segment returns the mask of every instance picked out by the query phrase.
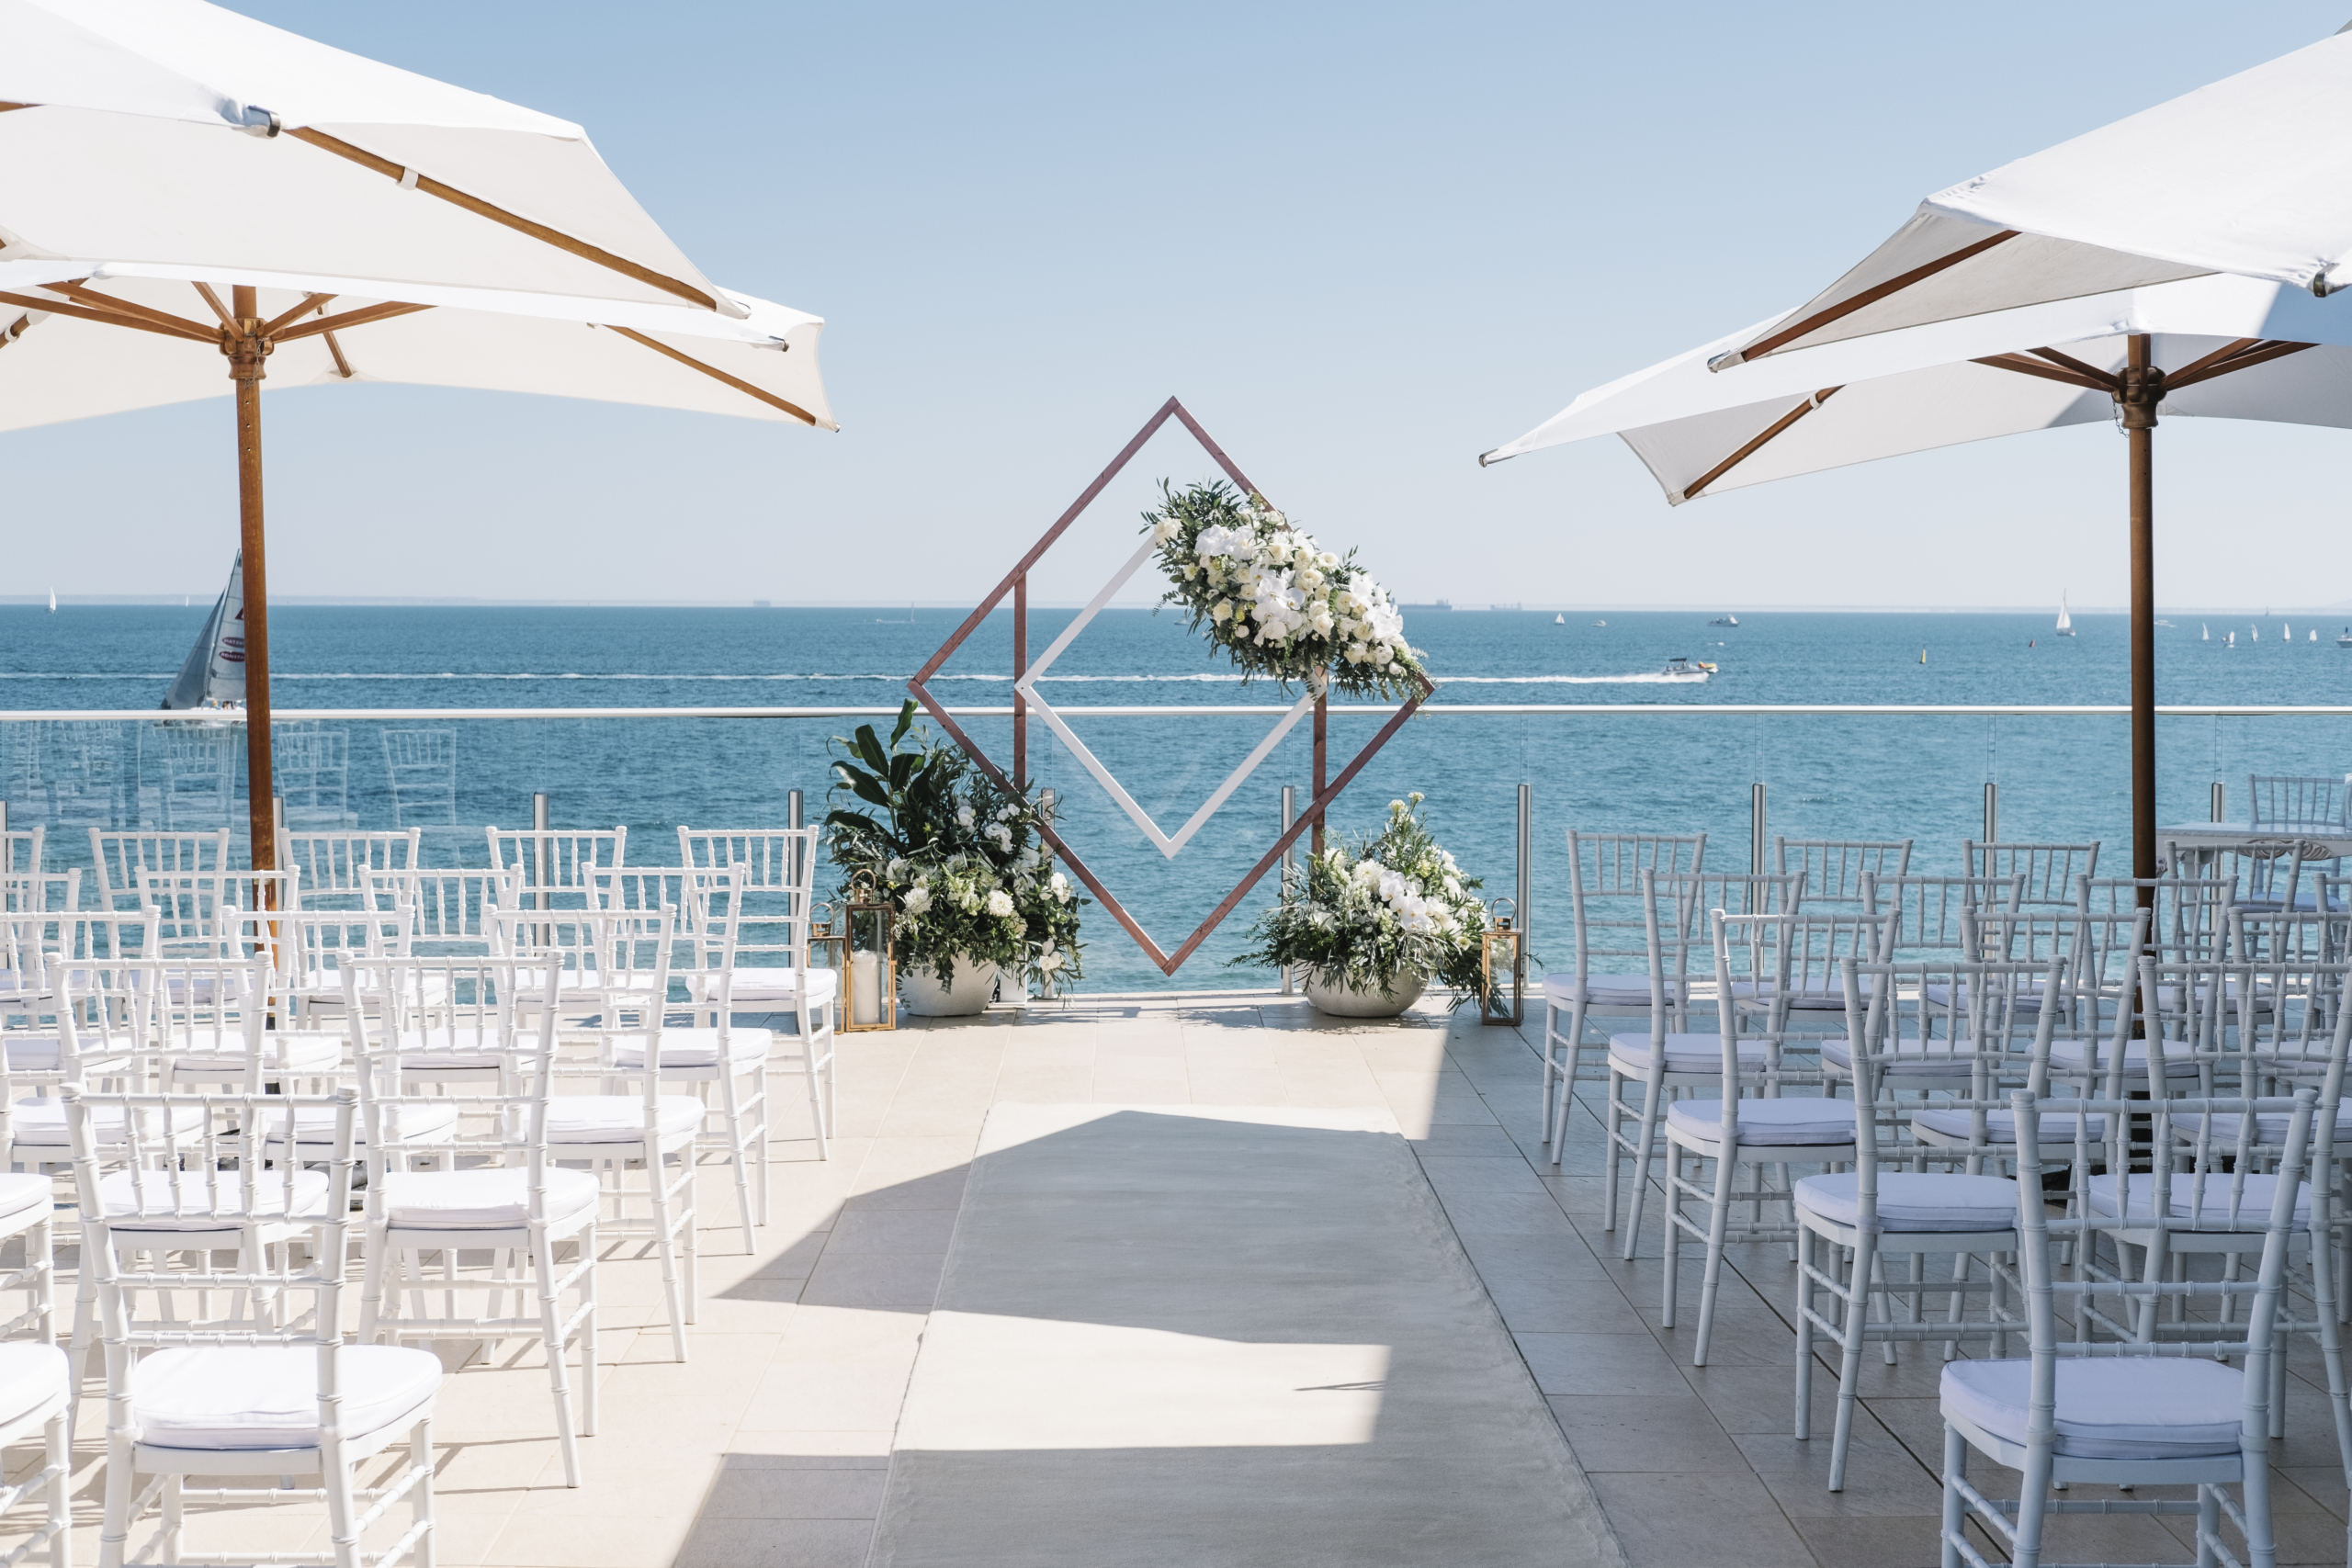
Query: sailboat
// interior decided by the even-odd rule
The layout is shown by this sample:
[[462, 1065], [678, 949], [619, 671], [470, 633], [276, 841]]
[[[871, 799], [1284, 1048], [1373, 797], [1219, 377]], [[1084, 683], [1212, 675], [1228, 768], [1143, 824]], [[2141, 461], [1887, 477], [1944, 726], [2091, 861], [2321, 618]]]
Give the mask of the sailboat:
[[2234, 649], [2234, 630], [2226, 634], [2225, 646]]
[[2072, 627], [2071, 617], [2066, 602], [2065, 595], [2062, 590], [2061, 603], [2055, 626], [2055, 635], [2064, 637], [2072, 637], [2076, 635]]
[[225, 722], [242, 718], [245, 696], [243, 606], [242, 551], [234, 558], [228, 581], [184, 663], [160, 705], [164, 710], [199, 710], [221, 716], [198, 722]]
[[2259, 642], [2259, 627], [2256, 624], [2250, 626], [2250, 642]]
[[2282, 623], [2282, 636], [2285, 640], [2291, 641], [2291, 624]]
[[1565, 617], [1564, 614], [1555, 614], [1555, 624], [1558, 626], [1566, 626]]
[[52, 586], [49, 592], [48, 608], [50, 614], [55, 614], [58, 608], [56, 592]]
[[2200, 622], [2200, 641], [2210, 640], [2210, 626]]
[[2318, 633], [2314, 627], [2308, 632], [2308, 641], [2314, 643], [2319, 641]]

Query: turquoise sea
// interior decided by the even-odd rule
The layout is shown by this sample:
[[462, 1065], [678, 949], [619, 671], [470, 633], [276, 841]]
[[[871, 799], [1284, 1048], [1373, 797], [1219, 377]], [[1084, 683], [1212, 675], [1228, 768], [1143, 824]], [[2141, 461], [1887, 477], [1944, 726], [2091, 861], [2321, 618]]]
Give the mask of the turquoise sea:
[[[1442, 689], [1363, 773], [1332, 815], [1342, 831], [1373, 827], [1390, 798], [1420, 789], [1437, 833], [1494, 895], [1510, 892], [1515, 786], [1533, 784], [1537, 846], [1532, 916], [1539, 953], [1563, 931], [1564, 829], [1707, 829], [1710, 865], [1746, 867], [1751, 784], [1767, 783], [1770, 831], [1796, 837], [1913, 837], [1917, 869], [1957, 868], [1962, 840], [1981, 830], [1984, 782], [1999, 782], [2002, 838], [2104, 840], [2121, 874], [2130, 813], [2122, 718], [1707, 715], [1722, 704], [2121, 704], [2127, 697], [2124, 620], [2078, 614], [2075, 637], [2053, 637], [2052, 615], [1741, 613], [1737, 628], [1711, 627], [1706, 613], [1411, 611], [1407, 626]], [[272, 616], [278, 708], [885, 707], [964, 616], [943, 609], [287, 606]], [[630, 863], [673, 862], [676, 828], [781, 824], [793, 787], [820, 813], [830, 743], [853, 719], [334, 721], [309, 728], [307, 811], [371, 828], [395, 825], [385, 732], [447, 729], [454, 739], [454, 798], [426, 808], [429, 860], [481, 863], [483, 824], [526, 825], [533, 791], [548, 791], [558, 826], [628, 826]], [[52, 863], [87, 863], [87, 827], [243, 820], [198, 753], [211, 741], [154, 722], [153, 708], [197, 634], [207, 606], [0, 606], [0, 789], [13, 827], [48, 825]], [[1308, 728], [1302, 722], [1179, 857], [1165, 860], [1044, 728], [1032, 722], [1033, 775], [1058, 793], [1069, 836], [1164, 946], [1173, 948], [1265, 849], [1277, 827], [1279, 784], [1309, 782]], [[2158, 701], [2193, 705], [2352, 703], [2352, 650], [2336, 648], [2337, 623], [2177, 616], [2158, 631]], [[1283, 705], [1281, 689], [1236, 682], [1170, 613], [1113, 609], [1084, 630], [1040, 686], [1057, 706]], [[2352, 730], [2342, 718], [2181, 718], [2160, 721], [2161, 819], [2203, 820], [2216, 778], [2242, 813], [2248, 773], [2352, 773]], [[1074, 728], [1165, 829], [1174, 830], [1264, 735], [1274, 716], [1070, 716]], [[1168, 982], [1105, 916], [1091, 923], [1084, 989], [1236, 985], [1251, 977], [1225, 968], [1246, 909]], [[994, 615], [943, 672], [937, 689], [951, 707], [1005, 706], [1011, 698], [1011, 617]], [[1655, 705], [1649, 712], [1447, 716], [1446, 706]], [[1336, 716], [1333, 771], [1373, 736], [1378, 718]], [[1675, 655], [1719, 665], [1705, 683], [1664, 683], [1657, 673]], [[1000, 760], [1010, 759], [1010, 723], [976, 718], [971, 733]], [[1075, 612], [1037, 609], [1029, 637], [1039, 653]], [[120, 710], [122, 720], [74, 726], [22, 715]]]

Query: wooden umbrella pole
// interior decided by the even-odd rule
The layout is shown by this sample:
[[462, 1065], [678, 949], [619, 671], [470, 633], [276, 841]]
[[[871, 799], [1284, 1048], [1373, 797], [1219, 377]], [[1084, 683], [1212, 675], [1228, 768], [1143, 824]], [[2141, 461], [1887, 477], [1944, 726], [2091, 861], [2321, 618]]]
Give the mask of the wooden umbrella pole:
[[[2163, 371], [2151, 364], [2151, 338], [2134, 333], [2128, 341], [2128, 358], [2117, 400], [2129, 444], [2131, 551], [2131, 625], [2130, 629], [2133, 877], [2146, 879], [2157, 875], [2153, 551], [2153, 434], [2165, 388]], [[2143, 908], [2153, 907], [2153, 890], [2142, 888], [2139, 900]]]
[[254, 287], [232, 288], [232, 324], [224, 329], [222, 346], [235, 388], [243, 604], [243, 637], [247, 732], [251, 864], [255, 871], [276, 870], [276, 829], [272, 748], [260, 397], [269, 344], [263, 334]]

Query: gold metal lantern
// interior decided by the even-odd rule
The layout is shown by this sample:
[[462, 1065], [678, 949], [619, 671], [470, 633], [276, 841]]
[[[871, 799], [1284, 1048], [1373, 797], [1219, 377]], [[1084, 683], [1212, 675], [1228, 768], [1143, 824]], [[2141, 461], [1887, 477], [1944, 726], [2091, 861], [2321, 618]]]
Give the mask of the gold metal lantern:
[[[1494, 900], [1488, 909], [1489, 920], [1482, 938], [1482, 970], [1486, 985], [1486, 1002], [1481, 1016], [1482, 1024], [1516, 1025], [1523, 1021], [1526, 960], [1523, 933], [1518, 927], [1516, 905], [1506, 897]], [[1509, 986], [1508, 1007], [1504, 1000], [1504, 986]]]
[[845, 970], [843, 979], [845, 1001], [844, 1032], [896, 1029], [898, 1002], [892, 933], [898, 907], [879, 892], [869, 874], [860, 874], [853, 882], [842, 910]]
[[839, 1027], [846, 1024], [850, 970], [847, 934], [834, 930], [836, 917], [829, 904], [817, 903], [811, 912], [811, 931], [808, 942], [809, 968], [824, 968], [835, 973], [835, 1008]]

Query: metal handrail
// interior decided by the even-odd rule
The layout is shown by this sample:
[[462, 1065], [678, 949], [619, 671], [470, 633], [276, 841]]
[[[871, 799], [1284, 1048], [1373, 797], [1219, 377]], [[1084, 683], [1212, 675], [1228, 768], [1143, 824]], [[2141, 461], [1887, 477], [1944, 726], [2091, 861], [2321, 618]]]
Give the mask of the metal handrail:
[[[2122, 705], [1619, 704], [1464, 704], [1437, 702], [1422, 705], [1414, 716], [1711, 715], [1730, 716], [2127, 716], [2131, 709]], [[275, 721], [612, 719], [797, 719], [896, 716], [899, 707], [831, 705], [805, 707], [275, 708]], [[1285, 705], [1056, 705], [1062, 715], [1089, 717], [1268, 716], [1288, 712]], [[2302, 717], [2352, 716], [2352, 705], [2158, 705], [2159, 716]], [[0, 723], [42, 721], [191, 721], [188, 715], [147, 708], [129, 710], [0, 710]], [[1333, 705], [1328, 711], [1333, 716], [1392, 716], [1399, 705]], [[1015, 710], [1008, 705], [950, 708], [956, 717], [1010, 718]], [[217, 712], [204, 716], [220, 723]]]

